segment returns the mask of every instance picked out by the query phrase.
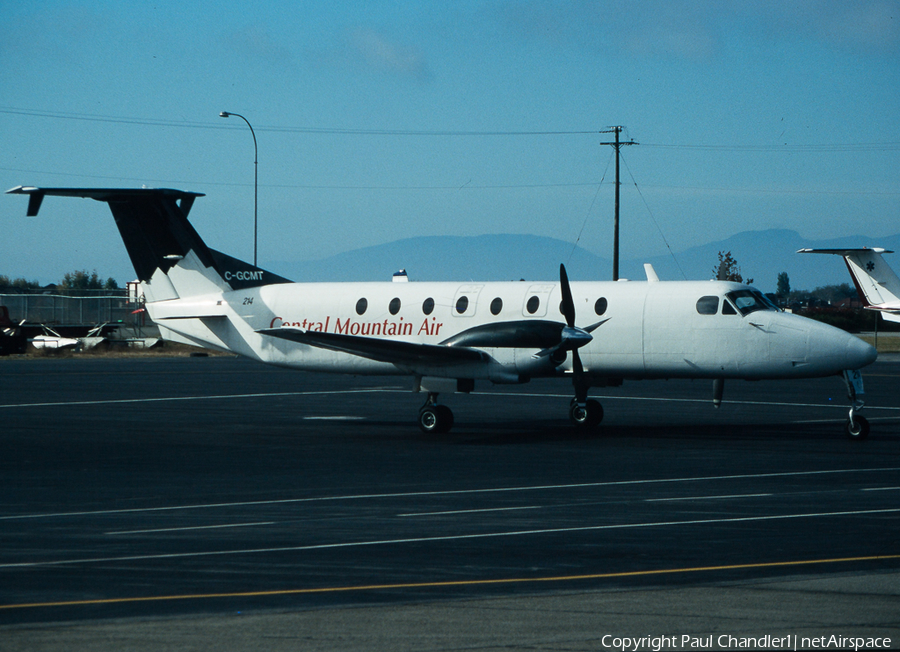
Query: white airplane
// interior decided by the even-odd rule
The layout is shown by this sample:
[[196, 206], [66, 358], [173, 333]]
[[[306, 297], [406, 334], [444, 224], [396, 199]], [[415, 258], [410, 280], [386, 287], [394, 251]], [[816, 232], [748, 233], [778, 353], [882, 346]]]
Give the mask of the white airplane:
[[861, 248], [857, 249], [801, 249], [797, 253], [814, 253], [837, 254], [843, 257], [854, 283], [866, 309], [878, 311], [884, 320], [900, 322], [900, 278], [882, 258], [882, 254], [894, 252], [881, 248]]
[[417, 421], [424, 432], [447, 432], [454, 422], [451, 410], [436, 402], [439, 392], [472, 392], [476, 382], [523, 383], [538, 377], [568, 378], [575, 388], [568, 413], [577, 426], [594, 427], [603, 419], [602, 405], [587, 397], [590, 387], [618, 386], [625, 380], [680, 378], [712, 379], [714, 405], [720, 404], [725, 379], [791, 379], [844, 375], [852, 403], [846, 432], [858, 440], [868, 435], [869, 425], [860, 414], [862, 386], [858, 370], [876, 360], [876, 350], [865, 342], [834, 327], [777, 310], [757, 289], [733, 282], [661, 282], [648, 265], [646, 282], [570, 282], [561, 264], [559, 282], [434, 282], [296, 283], [207, 247], [186, 219], [198, 193], [167, 189], [110, 189], [16, 187], [7, 192], [29, 195], [28, 216], [35, 216], [46, 195], [90, 198], [108, 203], [142, 286], [146, 309], [165, 339], [240, 354], [266, 363], [313, 371], [413, 377], [413, 390], [428, 394]]

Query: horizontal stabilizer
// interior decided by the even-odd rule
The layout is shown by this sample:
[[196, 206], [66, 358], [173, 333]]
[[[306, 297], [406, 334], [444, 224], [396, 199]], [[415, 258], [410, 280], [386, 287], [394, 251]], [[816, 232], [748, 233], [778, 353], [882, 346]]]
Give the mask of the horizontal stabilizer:
[[[214, 291], [238, 290], [290, 281], [250, 264], [208, 248], [187, 218], [196, 198], [205, 196], [201, 193], [162, 188], [121, 189], [117, 188], [44, 188], [19, 186], [6, 192], [10, 194], [24, 194], [29, 196], [28, 216], [36, 216], [46, 195], [55, 196], [88, 198], [108, 203], [139, 280], [154, 286], [156, 291], [147, 291], [148, 301], [172, 298], [172, 291], [183, 297]], [[171, 286], [157, 275], [158, 270], [168, 277]], [[156, 276], [156, 284], [150, 282]]]

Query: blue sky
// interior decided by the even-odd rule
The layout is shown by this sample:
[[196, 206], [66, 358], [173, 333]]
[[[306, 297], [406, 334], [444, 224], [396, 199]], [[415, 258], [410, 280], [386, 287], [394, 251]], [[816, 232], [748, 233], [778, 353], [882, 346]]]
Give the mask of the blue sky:
[[[210, 246], [252, 260], [253, 140], [243, 121], [217, 117], [222, 110], [245, 115], [255, 128], [259, 147], [259, 263], [277, 270], [277, 261], [304, 260], [417, 235], [527, 233], [556, 237], [610, 258], [612, 243], [613, 166], [604, 128], [621, 124], [639, 145], [622, 149], [622, 257], [655, 255], [717, 240], [744, 230], [792, 228], [811, 240], [862, 234], [870, 245], [900, 229], [900, 1], [643, 1], [269, 2], [92, 2], [17, 2], [5, 7], [0, 39], [0, 174], [4, 190], [17, 185], [171, 187], [207, 193], [195, 204], [191, 219]], [[0, 274], [55, 283], [69, 270], [88, 269], [124, 282], [134, 276], [106, 206], [87, 200], [49, 198], [38, 218], [25, 218], [25, 199], [8, 195], [0, 201]]]

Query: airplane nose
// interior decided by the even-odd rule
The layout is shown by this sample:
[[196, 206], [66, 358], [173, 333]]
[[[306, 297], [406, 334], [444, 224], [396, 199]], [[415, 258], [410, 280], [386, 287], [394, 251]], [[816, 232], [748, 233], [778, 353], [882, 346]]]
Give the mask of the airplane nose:
[[846, 364], [846, 369], [854, 370], [859, 369], [872, 363], [877, 359], [877, 350], [873, 347], [858, 337], [848, 334], [848, 340], [845, 354]]

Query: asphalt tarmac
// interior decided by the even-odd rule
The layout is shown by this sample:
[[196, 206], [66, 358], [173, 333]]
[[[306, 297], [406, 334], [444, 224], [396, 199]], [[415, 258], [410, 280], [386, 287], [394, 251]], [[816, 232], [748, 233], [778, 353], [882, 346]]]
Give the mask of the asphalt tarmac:
[[548, 649], [615, 649], [615, 639], [672, 636], [668, 650], [703, 646], [742, 647], [726, 637], [792, 636], [801, 648], [804, 636], [889, 637], [900, 648], [900, 361], [879, 361], [864, 372], [871, 437], [862, 443], [845, 439], [846, 392], [841, 378], [726, 384], [723, 407], [713, 409], [711, 381], [644, 381], [592, 392], [607, 414], [596, 435], [574, 430], [566, 418], [571, 389], [563, 382], [536, 382], [516, 387], [476, 387], [476, 394], [441, 396], [454, 411], [456, 424], [448, 435], [424, 435], [414, 422], [423, 397], [404, 378], [358, 378], [294, 372], [231, 357], [99, 359], [86, 356], [57, 359], [0, 359], [0, 649]]

